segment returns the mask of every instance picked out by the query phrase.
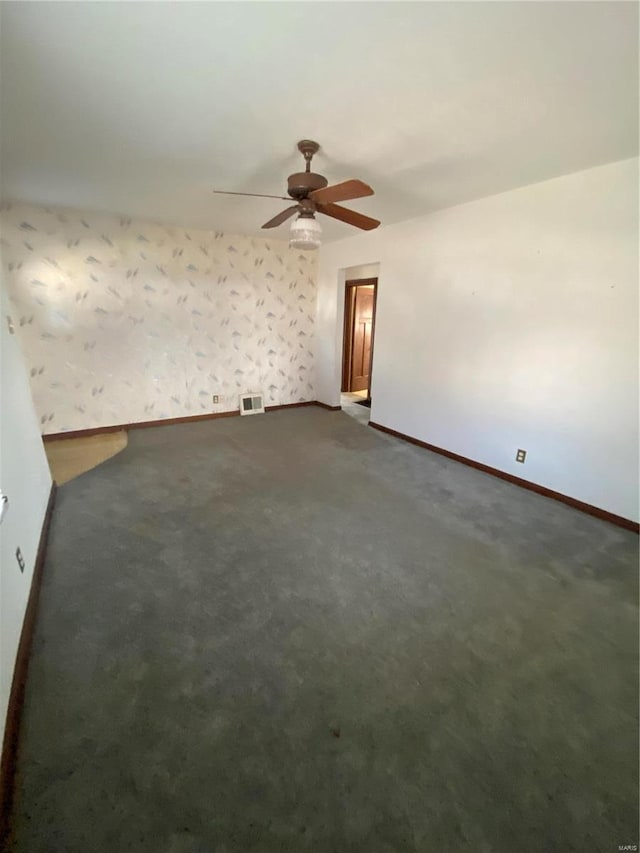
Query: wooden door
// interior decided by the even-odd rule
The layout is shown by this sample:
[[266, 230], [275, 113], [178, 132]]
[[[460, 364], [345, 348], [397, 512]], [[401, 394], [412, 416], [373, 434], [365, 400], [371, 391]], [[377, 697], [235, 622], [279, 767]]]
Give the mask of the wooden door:
[[353, 338], [350, 391], [360, 391], [368, 389], [371, 364], [372, 332], [373, 324], [374, 290], [373, 285], [355, 286]]
[[359, 282], [347, 282], [345, 294], [345, 325], [342, 391], [369, 391], [370, 384], [375, 317], [376, 279], [366, 279]]

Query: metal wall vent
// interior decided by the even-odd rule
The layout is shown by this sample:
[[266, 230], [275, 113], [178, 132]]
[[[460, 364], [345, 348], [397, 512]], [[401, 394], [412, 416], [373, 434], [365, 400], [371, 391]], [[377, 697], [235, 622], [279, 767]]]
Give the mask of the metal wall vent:
[[240, 415], [251, 415], [265, 412], [263, 397], [261, 393], [240, 394]]

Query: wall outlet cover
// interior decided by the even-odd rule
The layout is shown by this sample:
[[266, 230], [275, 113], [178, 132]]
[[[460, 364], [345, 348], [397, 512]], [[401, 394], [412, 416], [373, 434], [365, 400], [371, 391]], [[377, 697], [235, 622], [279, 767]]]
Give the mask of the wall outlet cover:
[[518, 449], [516, 455], [516, 461], [520, 463], [524, 463], [526, 458], [526, 450], [520, 449]]

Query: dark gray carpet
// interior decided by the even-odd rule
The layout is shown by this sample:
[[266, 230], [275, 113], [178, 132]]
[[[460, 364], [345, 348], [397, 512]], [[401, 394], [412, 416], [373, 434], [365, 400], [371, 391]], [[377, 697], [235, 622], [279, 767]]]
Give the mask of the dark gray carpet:
[[327, 853], [615, 851], [619, 844], [637, 843], [637, 577], [638, 537], [524, 490], [364, 427], [346, 415], [311, 408], [132, 432], [125, 452], [61, 488], [54, 519], [26, 700], [15, 813], [14, 853], [270, 853], [276, 851]]

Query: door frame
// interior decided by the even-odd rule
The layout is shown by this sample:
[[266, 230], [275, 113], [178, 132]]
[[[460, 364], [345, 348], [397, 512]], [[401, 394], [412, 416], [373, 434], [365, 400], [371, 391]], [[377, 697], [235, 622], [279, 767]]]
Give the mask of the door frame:
[[342, 366], [341, 391], [348, 392], [350, 387], [353, 338], [355, 288], [359, 286], [373, 286], [373, 302], [370, 361], [367, 391], [367, 398], [370, 398], [374, 351], [378, 280], [377, 276], [363, 279], [352, 279], [345, 281]]

